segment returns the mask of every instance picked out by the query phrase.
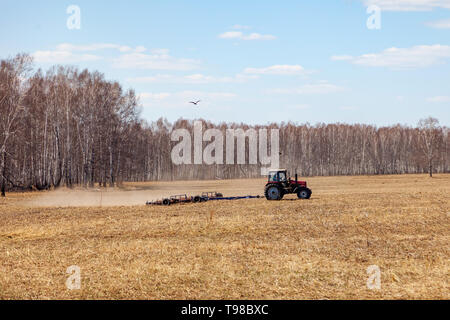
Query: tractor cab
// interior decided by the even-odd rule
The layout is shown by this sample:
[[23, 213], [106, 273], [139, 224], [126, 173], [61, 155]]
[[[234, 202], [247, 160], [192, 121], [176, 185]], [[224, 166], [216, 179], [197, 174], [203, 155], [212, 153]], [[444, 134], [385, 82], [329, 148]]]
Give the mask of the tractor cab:
[[287, 182], [287, 170], [281, 169], [279, 170], [269, 171], [269, 177], [268, 181], [271, 182], [276, 183], [283, 182]]

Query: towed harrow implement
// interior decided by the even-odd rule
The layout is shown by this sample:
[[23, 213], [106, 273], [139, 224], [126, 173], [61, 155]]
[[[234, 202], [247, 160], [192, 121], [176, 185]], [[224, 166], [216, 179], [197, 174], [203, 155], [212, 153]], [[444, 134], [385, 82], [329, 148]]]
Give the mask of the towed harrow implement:
[[153, 205], [168, 206], [173, 204], [190, 203], [197, 203], [211, 201], [231, 200], [252, 199], [258, 199], [262, 196], [244, 196], [228, 197], [224, 197], [222, 193], [214, 192], [205, 192], [200, 195], [194, 196], [187, 196], [186, 194], [180, 195], [176, 195], [166, 198], [159, 200], [145, 203], [148, 205]]

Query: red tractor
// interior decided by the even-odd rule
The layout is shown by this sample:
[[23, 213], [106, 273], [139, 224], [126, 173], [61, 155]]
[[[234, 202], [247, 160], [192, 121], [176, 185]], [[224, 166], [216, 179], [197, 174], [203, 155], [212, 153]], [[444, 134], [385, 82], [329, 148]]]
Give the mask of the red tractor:
[[298, 174], [295, 175], [295, 181], [288, 177], [287, 170], [283, 169], [278, 169], [269, 171], [269, 175], [268, 182], [265, 187], [265, 196], [267, 200], [281, 200], [285, 194], [297, 194], [299, 199], [310, 199], [312, 192], [307, 186], [306, 181], [298, 181]]

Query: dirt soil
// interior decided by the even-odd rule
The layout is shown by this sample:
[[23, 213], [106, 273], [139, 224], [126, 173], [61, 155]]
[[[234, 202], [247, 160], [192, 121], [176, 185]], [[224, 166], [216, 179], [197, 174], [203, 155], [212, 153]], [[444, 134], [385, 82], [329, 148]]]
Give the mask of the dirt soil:
[[[83, 189], [28, 193], [13, 193], [0, 200], [0, 299], [398, 299], [450, 299], [450, 175], [444, 174], [430, 178], [424, 175], [341, 177], [317, 177], [306, 179], [313, 192], [311, 200], [297, 200], [293, 194], [280, 201], [259, 199], [176, 205], [168, 207], [147, 207], [144, 202], [176, 194], [194, 195], [206, 191], [218, 191], [226, 195], [263, 195], [264, 180], [205, 181], [146, 183], [130, 183], [120, 189], [88, 190]], [[67, 290], [68, 266], [79, 266], [81, 273], [81, 290]], [[369, 289], [367, 268], [372, 265], [379, 266], [381, 285], [379, 289]]]

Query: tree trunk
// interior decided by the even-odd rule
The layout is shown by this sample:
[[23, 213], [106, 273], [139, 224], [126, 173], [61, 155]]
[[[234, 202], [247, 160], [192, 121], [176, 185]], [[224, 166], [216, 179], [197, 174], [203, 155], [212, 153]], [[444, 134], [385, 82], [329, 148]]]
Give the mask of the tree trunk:
[[6, 153], [4, 150], [2, 157], [2, 159], [0, 169], [2, 173], [1, 178], [1, 197], [5, 197], [6, 195], [6, 177], [5, 179], [6, 171]]

